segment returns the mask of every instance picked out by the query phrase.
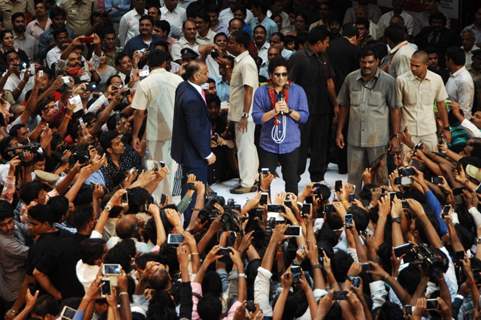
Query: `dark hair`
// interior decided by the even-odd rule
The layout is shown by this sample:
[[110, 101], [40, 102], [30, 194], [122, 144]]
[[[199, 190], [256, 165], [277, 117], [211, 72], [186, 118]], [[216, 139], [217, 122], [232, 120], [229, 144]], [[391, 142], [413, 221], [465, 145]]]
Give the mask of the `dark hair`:
[[154, 22], [154, 21], [152, 17], [148, 15], [144, 15], [139, 18], [139, 23], [144, 20], [149, 20], [153, 26]]
[[369, 30], [369, 20], [366, 18], [359, 18], [357, 19], [356, 19], [355, 23], [356, 25], [360, 24], [358, 25], [363, 25], [365, 28]]
[[183, 76], [184, 79], [192, 79], [192, 78], [200, 69], [200, 63], [194, 60], [195, 61], [190, 61], [184, 68], [185, 72]]
[[215, 94], [209, 94], [207, 95], [206, 96], [206, 104], [209, 105], [212, 103], [216, 103], [216, 105], [220, 106], [221, 102], [219, 97]]
[[88, 207], [81, 207], [76, 209], [76, 210], [73, 214], [69, 219], [72, 225], [73, 226], [79, 230], [83, 229], [93, 218], [93, 214], [92, 209], [89, 205]]
[[14, 13], [11, 17], [11, 19], [12, 25], [17, 17], [21, 17], [25, 18], [25, 14], [22, 12], [18, 12]]
[[115, 65], [117, 66], [121, 64], [121, 60], [125, 57], [129, 57], [130, 59], [130, 57], [127, 53], [121, 52], [115, 56]]
[[316, 27], [310, 30], [308, 34], [307, 40], [310, 44], [314, 44], [320, 41], [322, 41], [326, 40], [329, 36], [329, 32], [326, 27], [320, 26], [318, 27]]
[[130, 239], [125, 239], [118, 243], [112, 248], [108, 252], [104, 259], [104, 263], [116, 263], [120, 264], [125, 272], [128, 273], [132, 270], [131, 260], [136, 254], [136, 249], [134, 240]]
[[168, 59], [168, 53], [158, 49], [154, 49], [149, 53], [148, 58], [148, 65], [151, 69], [157, 67], [161, 67]]
[[8, 218], [13, 218], [14, 216], [13, 208], [12, 207], [10, 203], [4, 200], [0, 200], [0, 221], [2, 221]]
[[149, 304], [147, 312], [146, 320], [174, 320], [178, 319], [175, 308], [175, 304], [170, 295], [166, 291], [162, 290], [156, 290]]
[[453, 47], [455, 46], [447, 48], [446, 53], [446, 60], [450, 59], [452, 60], [454, 64], [459, 66], [464, 65], [466, 61], [466, 57], [463, 49], [459, 47]]
[[379, 59], [379, 57], [376, 51], [370, 46], [365, 46], [361, 51], [360, 55], [360, 59], [371, 56], [374, 56], [375, 59]]
[[55, 223], [57, 223], [61, 221], [54, 216], [49, 210], [49, 206], [41, 204], [37, 204], [36, 206], [30, 207], [28, 211], [28, 215], [32, 218], [42, 223], [47, 223], [51, 225]]
[[195, 11], [192, 17], [193, 18], [200, 18], [205, 21], [205, 22], [210, 23], [210, 21], [209, 17], [207, 13], [207, 11], [203, 10], [197, 10], [199, 11]]
[[236, 2], [232, 8], [231, 9], [232, 13], [234, 13], [234, 12], [239, 10], [245, 15], [247, 15], [247, 9], [245, 5], [239, 2]]
[[106, 242], [102, 239], [89, 238], [84, 240], [80, 242], [79, 252], [80, 258], [85, 263], [89, 265], [95, 265], [95, 261], [99, 259], [103, 256]]
[[223, 37], [228, 38], [227, 34], [223, 32], [220, 32], [216, 34], [213, 39], [213, 40], [215, 44], [216, 39], [221, 36], [225, 36]]
[[249, 35], [245, 32], [240, 30], [236, 31], [235, 31], [230, 35], [235, 42], [242, 45], [245, 49], [247, 49], [249, 45], [250, 39]]
[[[13, 31], [9, 29], [4, 29], [6, 30], [0, 31], [0, 40], [3, 41], [3, 39], [7, 33], [9, 33], [13, 35]], [[5, 54], [6, 56], [6, 53]]]
[[47, 315], [49, 314], [53, 316], [57, 316], [61, 310], [60, 311], [60, 306], [59, 302], [54, 299], [51, 295], [46, 294], [38, 297], [38, 298], [32, 311], [32, 313], [34, 313], [42, 318]]
[[20, 192], [20, 197], [23, 202], [28, 205], [29, 203], [38, 198], [40, 191], [44, 190], [47, 188], [41, 182], [37, 181], [33, 181], [25, 184], [22, 188]]
[[404, 319], [402, 310], [398, 304], [391, 302], [387, 301], [377, 310], [379, 310], [377, 319], [382, 320], [400, 320]]
[[352, 257], [346, 252], [341, 250], [338, 250], [334, 255], [331, 260], [332, 268], [335, 279], [340, 283], [345, 281], [347, 277], [347, 273], [354, 261]]
[[171, 27], [169, 22], [165, 20], [159, 20], [154, 22], [154, 27], [160, 28], [160, 29], [168, 34], [170, 33]]
[[63, 196], [59, 195], [57, 196], [52, 197], [48, 200], [47, 204], [52, 214], [54, 214], [60, 221], [67, 214], [69, 207], [69, 202], [67, 198]]
[[111, 148], [112, 144], [112, 140], [113, 140], [118, 137], [118, 133], [115, 131], [108, 131], [102, 133], [99, 139], [100, 143], [100, 144], [104, 150], [106, 152], [108, 148]]
[[23, 124], [14, 124], [10, 129], [8, 133], [9, 136], [14, 137], [18, 137], [18, 130], [22, 128], [27, 127]]
[[210, 294], [202, 296], [198, 303], [198, 312], [201, 319], [206, 319], [215, 320], [220, 318], [222, 313], [222, 305], [219, 298]]
[[254, 0], [252, 0], [251, 3], [251, 7], [256, 7], [260, 9], [264, 15], [266, 15], [269, 8], [269, 4], [268, 1]]
[[439, 12], [434, 12], [436, 13], [432, 13], [429, 17], [429, 23], [431, 24], [433, 20], [441, 20], [443, 25], [444, 26], [445, 26], [447, 22], [447, 18], [446, 17], [443, 13]]
[[280, 32], [275, 32], [273, 33], [272, 33], [270, 38], [269, 41], [271, 41], [274, 36], [278, 36], [281, 42], [285, 42], [285, 38], [284, 34], [283, 34]]
[[64, 18], [66, 18], [66, 12], [63, 8], [56, 6], [49, 8], [49, 15], [50, 19], [53, 19], [55, 17], [61, 16]]
[[398, 281], [399, 283], [408, 293], [412, 295], [416, 291], [417, 285], [421, 279], [421, 275], [419, 270], [417, 266], [413, 264], [409, 264], [408, 266], [400, 271], [399, 272], [398, 277]]
[[269, 74], [273, 74], [274, 70], [278, 67], [282, 67], [282, 66], [288, 69], [288, 62], [283, 57], [279, 56], [269, 61], [268, 72]]
[[65, 33], [68, 35], [68, 32], [66, 28], [64, 27], [62, 27], [58, 29], [54, 29], [53, 32], [53, 36], [56, 41], [57, 39], [57, 38], [60, 34]]
[[386, 28], [384, 34], [385, 37], [393, 42], [394, 45], [396, 45], [407, 39], [407, 34], [404, 28], [400, 26], [396, 25], [391, 25]]
[[439, 50], [432, 46], [427, 46], [429, 47], [424, 48], [424, 51], [428, 52], [426, 53], [428, 54], [432, 54], [434, 53], [438, 55], [439, 57]]
[[258, 25], [254, 27], [253, 32], [254, 34], [256, 30], [256, 29], [261, 28], [259, 29], [263, 29], [265, 34], [267, 35], [267, 31], [265, 27], [263, 25], [259, 24]]

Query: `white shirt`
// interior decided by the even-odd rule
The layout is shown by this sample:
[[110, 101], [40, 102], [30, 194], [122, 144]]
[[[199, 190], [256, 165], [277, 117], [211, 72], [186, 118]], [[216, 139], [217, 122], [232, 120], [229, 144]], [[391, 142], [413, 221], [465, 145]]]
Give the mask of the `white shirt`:
[[[118, 36], [121, 46], [124, 46], [127, 42], [127, 41], [136, 36], [140, 34], [139, 29], [139, 20], [141, 16], [134, 8], [123, 15], [120, 21], [119, 26]], [[147, 15], [147, 10], [144, 10], [144, 14]]]
[[458, 102], [463, 112], [466, 119], [471, 119], [471, 112], [473, 104], [474, 98], [474, 83], [470, 73], [464, 66], [452, 74], [451, 74], [446, 84], [446, 88], [448, 95], [450, 99]]
[[209, 29], [207, 34], [204, 36], [199, 35], [199, 33], [197, 33], [197, 37], [196, 38], [198, 43], [202, 45], [213, 44], [214, 42], [214, 38], [216, 34], [212, 29]]
[[135, 109], [148, 111], [146, 133], [147, 141], [163, 141], [170, 140], [172, 136], [173, 115], [174, 111], [175, 92], [177, 87], [184, 80], [179, 76], [169, 72], [162, 68], [156, 68], [150, 72], [149, 76], [139, 82], [131, 106]]
[[[20, 77], [15, 74], [11, 74], [8, 78], [5, 84], [3, 89], [7, 91], [13, 92], [19, 85], [19, 84], [22, 78], [23, 79], [25, 71], [21, 71], [20, 76]], [[27, 82], [24, 88], [19, 96], [16, 101], [20, 103], [24, 101], [25, 99], [25, 94], [33, 88], [34, 82], [34, 77], [31, 76]], [[5, 74], [1, 75], [4, 76]]]
[[[227, 31], [229, 24], [230, 20], [234, 18], [233, 13], [230, 7], [228, 7], [224, 9], [219, 13], [219, 24], [222, 25]], [[254, 17], [252, 13], [249, 9], [246, 9], [246, 14], [245, 23], [249, 24], [250, 26], [252, 19], [253, 21]]]
[[[391, 18], [393, 17], [394, 13], [392, 10], [388, 12], [387, 12], [381, 16], [378, 22], [378, 33], [379, 35], [383, 35], [385, 30], [390, 24]], [[403, 10], [400, 15], [403, 18], [406, 29], [407, 28], [409, 36], [410, 35], [412, 35], [414, 30], [414, 19], [410, 14]]]
[[417, 45], [407, 42], [409, 41], [404, 41], [395, 46], [390, 52], [390, 63], [388, 73], [395, 78], [400, 75], [410, 71], [410, 60], [413, 54], [417, 49]]
[[91, 284], [96, 278], [100, 270], [100, 266], [96, 265], [90, 265], [85, 263], [81, 260], [79, 260], [76, 265], [76, 275], [78, 280], [83, 286], [85, 291], [88, 291], [87, 290]]
[[173, 62], [181, 59], [181, 50], [184, 48], [189, 48], [193, 50], [197, 53], [199, 54], [199, 48], [200, 44], [197, 39], [192, 43], [188, 42], [184, 37], [181, 37], [176, 43], [172, 45], [171, 49], [170, 49]]
[[51, 70], [53, 64], [58, 62], [60, 60], [62, 52], [62, 50], [56, 46], [48, 51], [46, 57], [46, 61], [47, 65]]
[[45, 27], [45, 29], [40, 26], [40, 24], [37, 19], [33, 20], [27, 24], [26, 28], [26, 32], [28, 33], [37, 39], [39, 39], [39, 38], [43, 32], [44, 32], [49, 28], [52, 23], [50, 18], [48, 18]]
[[[472, 49], [469, 51], [465, 51], [465, 58], [466, 56], [465, 65], [466, 69], [470, 70], [472, 62], [472, 51], [479, 49], [481, 49], [476, 45], [474, 45]], [[462, 48], [464, 49], [463, 46]]]
[[185, 9], [178, 5], [177, 6], [173, 11], [169, 11], [164, 5], [160, 10], [161, 15], [161, 19], [164, 20], [168, 21], [171, 26], [175, 26], [174, 30], [171, 28], [170, 36], [172, 36], [176, 38], [179, 38], [182, 34], [181, 32], [183, 23], [187, 18]]
[[210, 54], [206, 56], [205, 63], [206, 63], [208, 70], [208, 74], [209, 78], [210, 78], [216, 81], [216, 82], [220, 80], [221, 78], [221, 76], [219, 70], [219, 66], [218, 62], [215, 59], [214, 60]]

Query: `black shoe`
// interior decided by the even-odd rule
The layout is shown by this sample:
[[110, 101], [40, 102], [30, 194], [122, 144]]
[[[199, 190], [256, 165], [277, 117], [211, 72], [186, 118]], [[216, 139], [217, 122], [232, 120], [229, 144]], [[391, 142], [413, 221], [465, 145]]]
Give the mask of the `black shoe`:
[[246, 187], [238, 186], [230, 190], [230, 192], [233, 194], [240, 194], [249, 193], [257, 191], [257, 187], [254, 186], [250, 187]]

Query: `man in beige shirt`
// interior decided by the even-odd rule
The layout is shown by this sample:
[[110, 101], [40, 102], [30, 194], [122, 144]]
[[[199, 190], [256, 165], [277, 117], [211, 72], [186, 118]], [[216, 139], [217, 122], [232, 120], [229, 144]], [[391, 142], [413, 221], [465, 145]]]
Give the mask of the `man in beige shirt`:
[[258, 85], [258, 73], [257, 66], [254, 60], [250, 55], [247, 49], [249, 41], [249, 37], [245, 32], [239, 31], [233, 31], [229, 37], [227, 47], [229, 52], [236, 56], [231, 78], [230, 83], [230, 107], [228, 115], [228, 120], [235, 122], [235, 135], [239, 167], [240, 185], [230, 191], [233, 193], [240, 194], [255, 191], [254, 183], [257, 177], [259, 162], [256, 148], [254, 142], [254, 135], [255, 125], [251, 116], [251, 110], [253, 94]]
[[436, 133], [437, 131], [434, 108], [436, 104], [438, 115], [442, 123], [442, 132], [448, 143], [451, 139], [451, 135], [449, 129], [448, 116], [444, 102], [448, 97], [444, 84], [441, 77], [427, 69], [428, 59], [427, 53], [423, 51], [416, 51], [411, 58], [411, 71], [398, 76], [396, 80], [396, 106], [401, 107], [402, 113], [402, 123], [401, 127], [406, 129], [415, 144], [422, 142], [432, 150], [437, 150], [438, 139]]
[[169, 174], [159, 185], [153, 195], [155, 200], [159, 201], [162, 193], [171, 195], [173, 187], [173, 183], [177, 165], [172, 159], [170, 155], [173, 121], [174, 106], [176, 87], [184, 80], [179, 76], [169, 72], [165, 69], [167, 61], [167, 53], [156, 48], [149, 56], [149, 60], [150, 74], [139, 83], [132, 102], [132, 108], [135, 109], [134, 116], [134, 124], [132, 145], [136, 151], [141, 151], [139, 133], [142, 126], [146, 109], [148, 113], [146, 128], [147, 154], [145, 157], [147, 160], [164, 161], [169, 170]]
[[77, 36], [82, 35], [86, 35], [91, 32], [91, 17], [93, 9], [93, 0], [64, 0], [60, 6], [66, 11], [67, 17], [67, 26], [73, 30]]

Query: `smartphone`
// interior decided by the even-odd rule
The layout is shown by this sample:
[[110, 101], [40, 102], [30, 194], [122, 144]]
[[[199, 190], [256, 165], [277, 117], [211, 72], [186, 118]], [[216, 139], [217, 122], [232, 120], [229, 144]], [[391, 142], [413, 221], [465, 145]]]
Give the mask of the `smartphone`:
[[248, 300], [246, 303], [246, 310], [250, 312], [255, 312], [256, 310], [256, 306], [254, 301], [252, 300]]
[[284, 235], [288, 237], [297, 237], [301, 236], [301, 230], [300, 226], [296, 225], [289, 225], [285, 231]]
[[184, 240], [184, 236], [181, 234], [168, 234], [167, 243], [167, 244], [172, 245], [177, 245], [181, 244]]
[[401, 200], [402, 208], [405, 209], [409, 209], [410, 207], [408, 202], [406, 201], [408, 200]]
[[44, 75], [44, 71], [43, 70], [39, 70], [38, 72], [38, 76], [41, 77], [45, 76]]
[[70, 77], [68, 76], [63, 76], [62, 79], [65, 85], [69, 85], [70, 83]]
[[279, 212], [274, 212], [268, 211], [267, 214], [267, 219], [268, 221], [274, 219], [276, 221], [280, 222], [284, 222], [285, 220], [286, 219], [282, 216], [281, 216]]
[[301, 267], [297, 265], [291, 265], [291, 271], [293, 278], [293, 282], [296, 283], [299, 281], [301, 274]]
[[455, 196], [462, 195], [463, 191], [463, 188], [455, 188], [451, 191], [453, 191], [453, 195]]
[[129, 201], [128, 196], [128, 192], [125, 192], [122, 196], [121, 200], [122, 202], [123, 203], [127, 203], [128, 205]]
[[353, 202], [356, 198], [355, 194], [349, 194], [348, 199], [349, 202]]
[[454, 253], [454, 262], [461, 262], [465, 257], [465, 252], [463, 251], [457, 251], [455, 252]]
[[403, 312], [405, 316], [411, 316], [413, 312], [413, 308], [414, 309], [412, 305], [404, 305], [403, 308]]
[[443, 183], [443, 179], [442, 178], [438, 176], [435, 176], [431, 178], [431, 182], [434, 184], [438, 185]]
[[357, 276], [352, 276], [354, 277], [350, 277], [351, 282], [354, 287], [359, 288], [361, 283], [361, 278]]
[[369, 263], [360, 263], [361, 267], [361, 273], [365, 273], [370, 270], [370, 266]]
[[269, 204], [267, 207], [267, 211], [270, 212], [275, 212], [279, 213], [281, 212], [285, 212], [285, 208], [281, 205], [279, 205]]
[[336, 300], [346, 300], [347, 298], [347, 291], [334, 291], [333, 294], [333, 299]]
[[311, 196], [307, 196], [305, 199], [305, 201], [306, 203], [311, 204], [313, 203], [313, 197]]
[[231, 248], [229, 247], [221, 247], [219, 251], [219, 254], [223, 256], [224, 259], [230, 259]]
[[443, 218], [449, 215], [450, 211], [452, 210], [452, 206], [450, 205], [445, 205], [443, 208], [442, 212], [442, 216]]
[[345, 227], [348, 228], [352, 228], [353, 226], [353, 215], [349, 213], [348, 212], [345, 216]]
[[407, 243], [400, 245], [393, 248], [395, 256], [398, 257], [400, 257], [405, 254], [412, 249], [413, 246], [412, 243]]
[[437, 310], [438, 308], [438, 300], [436, 299], [427, 299], [426, 302], [427, 303], [426, 306], [426, 310]]
[[63, 320], [71, 320], [73, 319], [75, 314], [77, 311], [77, 310], [72, 308], [68, 306], [64, 306], [61, 313], [60, 318]]
[[268, 193], [264, 192], [261, 192], [259, 203], [261, 205], [266, 205], [268, 202]]
[[301, 212], [301, 216], [305, 217], [309, 215], [312, 207], [312, 204], [308, 203], [304, 203], [302, 206]]
[[336, 192], [340, 192], [343, 184], [342, 180], [336, 180], [335, 183], [335, 190]]
[[103, 264], [102, 267], [102, 274], [105, 276], [118, 276], [122, 273], [121, 272], [122, 269], [120, 264]]
[[413, 167], [402, 167], [404, 168], [399, 168], [399, 175], [404, 177], [411, 176], [415, 175], [415, 171]]
[[73, 114], [83, 109], [83, 106], [82, 101], [80, 95], [76, 95], [68, 99], [70, 104], [74, 106]]
[[412, 183], [412, 178], [408, 176], [402, 176], [400, 177], [396, 177], [394, 181], [395, 184], [397, 185], [406, 186], [410, 186]]
[[101, 297], [105, 297], [111, 294], [111, 284], [110, 279], [106, 278], [103, 278], [101, 281], [100, 285], [101, 289]]
[[268, 175], [270, 171], [269, 168], [261, 168], [261, 174], [265, 176], [266, 175]]

